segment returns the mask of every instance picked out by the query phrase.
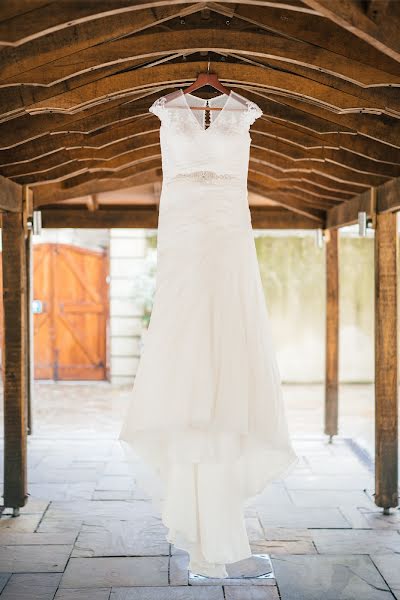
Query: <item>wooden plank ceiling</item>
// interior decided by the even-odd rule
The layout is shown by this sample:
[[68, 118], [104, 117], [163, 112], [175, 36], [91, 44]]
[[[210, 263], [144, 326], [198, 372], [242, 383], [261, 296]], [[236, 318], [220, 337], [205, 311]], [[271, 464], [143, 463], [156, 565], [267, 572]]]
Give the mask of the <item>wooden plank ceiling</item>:
[[262, 207], [276, 217], [277, 213], [312, 227], [324, 226], [330, 210], [400, 175], [400, 2], [393, 0], [313, 0], [196, 2], [190, 3], [171, 0], [13, 0], [0, 5], [0, 175], [33, 190], [35, 208], [50, 210], [80, 209], [91, 212], [139, 206], [156, 210], [162, 178], [158, 118], [148, 112], [149, 105], [159, 96], [190, 84], [209, 63], [225, 85], [257, 102], [265, 114], [253, 124], [249, 180], [250, 204], [258, 214]]

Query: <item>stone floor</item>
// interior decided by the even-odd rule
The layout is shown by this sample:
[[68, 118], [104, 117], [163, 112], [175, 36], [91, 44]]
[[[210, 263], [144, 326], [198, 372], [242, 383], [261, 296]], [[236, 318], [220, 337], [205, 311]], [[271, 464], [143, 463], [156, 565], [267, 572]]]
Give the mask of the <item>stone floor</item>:
[[106, 385], [35, 384], [34, 434], [29, 439], [29, 502], [16, 519], [7, 511], [0, 520], [0, 600], [279, 600], [377, 600], [400, 599], [400, 511], [394, 510], [387, 517], [375, 506], [372, 464], [370, 459], [373, 406], [371, 386], [346, 386], [342, 389], [341, 434], [331, 445], [322, 434], [322, 386], [285, 386], [285, 398], [294, 446], [301, 459], [295, 470], [284, 480], [277, 480], [245, 506], [246, 522], [254, 554], [266, 557], [259, 568], [266, 577], [241, 579], [236, 577], [238, 567], [246, 571], [248, 564], [236, 565], [229, 580], [209, 580], [188, 576], [188, 555], [168, 545], [160, 517], [130, 475], [116, 437], [130, 392]]

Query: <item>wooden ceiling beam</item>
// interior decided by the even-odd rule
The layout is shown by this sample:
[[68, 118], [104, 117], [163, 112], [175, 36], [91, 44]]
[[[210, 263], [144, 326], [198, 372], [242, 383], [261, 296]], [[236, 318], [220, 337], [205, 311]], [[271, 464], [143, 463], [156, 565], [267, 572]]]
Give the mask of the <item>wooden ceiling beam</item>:
[[358, 222], [358, 212], [365, 212], [369, 218], [372, 218], [374, 211], [374, 207], [371, 198], [371, 190], [368, 190], [358, 195], [351, 200], [343, 203], [327, 211], [326, 226], [328, 228], [334, 228], [334, 229], [354, 224]]
[[94, 211], [87, 210], [83, 207], [73, 208], [46, 208], [41, 210], [42, 227], [47, 228], [141, 228], [157, 229], [158, 225], [158, 206], [138, 205], [140, 206], [107, 207], [103, 206]]
[[[47, 180], [46, 173], [53, 179], [72, 173], [74, 169], [105, 167], [112, 165], [111, 161], [134, 150], [140, 150], [151, 145], [157, 144], [159, 137], [158, 129], [150, 129], [151, 121], [146, 120], [141, 122], [134, 122], [132, 129], [136, 134], [127, 136], [126, 126], [120, 127], [121, 135], [126, 134], [121, 139], [103, 144], [100, 148], [86, 146], [80, 147], [75, 144], [70, 148], [62, 145], [62, 149], [47, 153], [37, 158], [20, 156], [18, 152], [8, 151], [5, 156], [9, 155], [9, 159], [14, 155], [15, 162], [0, 166], [0, 172], [6, 177], [22, 178], [17, 180], [26, 184], [37, 182], [38, 177]], [[393, 165], [389, 163], [381, 163], [340, 150], [314, 148], [308, 149], [304, 148], [273, 136], [269, 136], [253, 133], [253, 148], [262, 149], [267, 146], [269, 151], [288, 157], [295, 161], [307, 160], [337, 166], [337, 175], [340, 176], [340, 168], [356, 171], [357, 175], [364, 174], [386, 178], [400, 175], [400, 165]], [[103, 134], [99, 136], [99, 144], [110, 139]], [[366, 185], [377, 183], [366, 181]], [[114, 132], [118, 138], [117, 127]], [[55, 136], [49, 136], [51, 142]], [[35, 147], [29, 144], [29, 148]]]
[[[53, 89], [30, 86], [24, 86], [23, 91], [9, 89], [3, 92], [0, 101], [0, 112], [3, 120], [16, 117], [26, 112], [33, 114], [52, 111], [71, 114], [117, 97], [128, 97], [142, 90], [151, 91], [152, 86], [161, 87], [167, 83], [174, 84], [193, 79], [193, 74], [207, 69], [207, 63], [203, 61], [189, 62], [173, 63], [155, 66], [150, 69], [140, 69], [116, 74], [75, 87], [68, 84], [68, 90], [54, 95]], [[336, 89], [292, 74], [270, 69], [235, 63], [218, 63], [218, 77], [229, 84], [243, 84], [257, 82], [258, 88], [274, 93], [293, 96], [305, 104], [311, 103], [335, 113], [344, 114], [350, 118], [361, 112], [375, 114], [400, 115], [400, 103], [395, 96], [390, 107], [387, 102], [380, 103], [375, 96], [369, 100]]]
[[[64, 155], [65, 163], [60, 165], [59, 162], [60, 156], [55, 156], [54, 166], [25, 175], [14, 175], [15, 180], [20, 184], [29, 185], [40, 184], [46, 182], [64, 181], [65, 187], [74, 187], [77, 181], [87, 181], [98, 178], [109, 177], [115, 178], [124, 177], [124, 173], [135, 165], [139, 165], [144, 161], [151, 160], [160, 156], [157, 134], [146, 137], [145, 146], [137, 145], [118, 155], [107, 160], [84, 159], [78, 155], [68, 161], [72, 155]], [[268, 167], [272, 166], [288, 174], [293, 173], [313, 174], [310, 180], [311, 184], [315, 176], [326, 177], [327, 188], [335, 189], [335, 184], [340, 189], [345, 189], [347, 184], [352, 185], [357, 183], [361, 186], [379, 185], [388, 179], [377, 175], [363, 174], [351, 170], [342, 165], [337, 165], [323, 160], [307, 159], [294, 159], [290, 155], [268, 148], [254, 146], [251, 150], [251, 157], [255, 162]], [[22, 163], [24, 168], [29, 168], [29, 164]]]
[[[276, 33], [289, 39], [293, 38], [305, 41], [316, 47], [325, 49], [351, 59], [357, 56], [357, 60], [367, 65], [373, 65], [377, 68], [398, 75], [398, 64], [388, 56], [383, 54], [372, 45], [360, 38], [355, 36], [349, 31], [339, 26], [319, 13], [312, 15], [300, 13], [294, 14], [285, 7], [278, 7], [266, 9], [258, 6], [252, 6], [241, 3], [235, 7], [234, 16], [259, 27]], [[334, 11], [336, 0], [330, 4]]]
[[[307, 191], [307, 186], [313, 187], [309, 190], [312, 194], [321, 189], [320, 197], [324, 197], [324, 191], [329, 190], [339, 201], [343, 199], [340, 191], [345, 187], [340, 183], [327, 180], [314, 173], [309, 174], [293, 170], [287, 173], [278, 168], [255, 161], [250, 156], [250, 166], [251, 170], [264, 174], [277, 181], [282, 189], [291, 185], [294, 189], [299, 188], [303, 191]], [[41, 198], [41, 203], [49, 201], [54, 202], [101, 191], [103, 183], [96, 174], [85, 173], [72, 179], [54, 183], [42, 184], [34, 187], [36, 199]], [[111, 180], [109, 175], [103, 175], [108, 180], [105, 185], [109, 186], [111, 181], [115, 181], [115, 186], [127, 187], [125, 183], [127, 177], [136, 176], [135, 185], [140, 185], [140, 173], [144, 173], [151, 169], [157, 168], [161, 171], [161, 163], [160, 156], [156, 154], [147, 161], [143, 161], [126, 169], [120, 174], [121, 184], [114, 176]], [[351, 197], [362, 191], [362, 187], [353, 185], [348, 187]]]
[[[104, 206], [93, 212], [86, 210], [82, 207], [76, 208], [48, 208], [41, 210], [42, 218], [42, 227], [47, 228], [144, 228], [156, 229], [158, 225], [158, 205], [151, 206], [145, 205], [132, 207], [108, 207]], [[250, 206], [251, 218], [253, 229], [313, 229], [318, 226], [315, 221], [306, 217], [278, 207], [272, 207]]]
[[179, 31], [172, 30], [114, 39], [71, 53], [71, 48], [66, 49], [67, 55], [57, 59], [47, 54], [47, 61], [32, 69], [26, 70], [15, 62], [15, 51], [9, 58], [0, 56], [0, 86], [23, 84], [50, 86], [90, 71], [118, 63], [123, 68], [125, 62], [134, 60], [147, 61], [172, 55], [183, 55], [207, 50], [222, 54], [235, 53], [254, 58], [279, 60], [285, 63], [304, 66], [366, 88], [394, 85], [400, 86], [400, 75], [385, 72], [377, 68], [301, 41], [274, 35], [266, 31], [260, 33], [214, 28], [186, 28]]
[[398, 1], [381, 4], [382, 15], [377, 9], [374, 15], [366, 14], [361, 3], [353, 0], [336, 0], [333, 4], [331, 0], [304, 0], [304, 4], [314, 9], [342, 28], [350, 32], [389, 57], [396, 61], [400, 61], [400, 39], [399, 35], [400, 7]]
[[0, 175], [0, 211], [18, 212], [22, 212], [23, 194], [23, 189], [21, 185], [19, 185], [11, 180]]
[[291, 198], [287, 193], [266, 189], [262, 184], [249, 181], [248, 187], [249, 191], [256, 193], [277, 205], [282, 207], [294, 213], [298, 214], [314, 221], [317, 227], [323, 226], [324, 221], [325, 212], [317, 209], [312, 209], [305, 203], [295, 198]]
[[[33, 9], [29, 6], [32, 0], [29, 0], [26, 13], [18, 14], [0, 21], [0, 43], [11, 46], [20, 46], [47, 36], [74, 28], [77, 39], [88, 37], [89, 32], [95, 35], [91, 30], [96, 31], [107, 24], [108, 36], [111, 30], [115, 36], [118, 32], [119, 36], [128, 35], [135, 21], [141, 23], [141, 27], [148, 27], [171, 18], [171, 8], [176, 16], [188, 14], [194, 9], [198, 10], [199, 3], [189, 3], [184, 0], [177, 2], [171, 7], [171, 2], [164, 0], [142, 3], [137, 0], [133, 3], [129, 0], [114, 0], [110, 4], [109, 0], [97, 0], [93, 2], [86, 2], [69, 0], [61, 3], [48, 3]], [[155, 16], [158, 12], [162, 15], [159, 19]], [[125, 28], [122, 27], [122, 20], [125, 20]], [[20, 5], [23, 0], [19, 0]], [[87, 25], [92, 25], [91, 29]]]
[[135, 170], [132, 168], [126, 177], [117, 179], [111, 177], [102, 179], [96, 179], [82, 182], [72, 187], [64, 187], [64, 182], [44, 184], [39, 186], [32, 187], [33, 193], [33, 204], [35, 208], [45, 205], [52, 204], [65, 200], [68, 200], [94, 194], [99, 194], [103, 192], [122, 190], [150, 183], [158, 182], [162, 182], [162, 172], [159, 159], [142, 165]]
[[[156, 229], [158, 225], [158, 207], [136, 207], [128, 208], [124, 206], [120, 208], [109, 207], [93, 212], [76, 209], [46, 209], [42, 211], [42, 223], [44, 228], [145, 228]], [[279, 208], [254, 206], [250, 208], [252, 225], [253, 229], [313, 229], [317, 228], [316, 222], [300, 215]]]
[[327, 214], [327, 227], [334, 228], [356, 223], [358, 219], [358, 215], [359, 211], [366, 212], [368, 217], [374, 218], [375, 212], [379, 213], [386, 212], [394, 212], [400, 210], [400, 178], [396, 178], [391, 180], [376, 188], [372, 188], [365, 192], [356, 196], [349, 201], [343, 203], [329, 210]]
[[[384, 115], [377, 115], [367, 114], [362, 111], [357, 114], [341, 114], [329, 111], [313, 103], [305, 103], [296, 98], [285, 97], [276, 95], [274, 100], [282, 105], [282, 112], [284, 112], [284, 107], [289, 107], [305, 113], [305, 117], [312, 116], [320, 118], [331, 122], [333, 128], [335, 124], [340, 128], [345, 127], [361, 134], [366, 137], [388, 145], [393, 146], [396, 150], [400, 148], [400, 123], [398, 119], [391, 118]], [[269, 100], [273, 99], [267, 94]]]
[[[75, 133], [80, 132], [89, 134], [92, 130], [101, 129], [101, 121], [111, 126], [113, 122], [121, 122], [126, 118], [145, 113], [144, 109], [140, 111], [140, 103], [136, 104], [135, 109], [124, 99], [120, 98], [104, 104], [91, 107], [75, 115], [68, 115], [47, 113], [36, 115], [25, 114], [16, 119], [0, 122], [0, 149], [16, 149], [20, 144], [29, 143], [35, 140], [34, 144], [41, 144], [40, 138], [46, 135], [62, 133]], [[124, 107], [129, 107], [128, 117], [124, 117]], [[148, 106], [147, 101], [146, 111]]]
[[344, 200], [348, 197], [352, 197], [357, 194], [365, 190], [366, 186], [351, 184], [330, 180], [318, 174], [314, 173], [309, 174], [301, 170], [297, 171], [293, 170], [286, 172], [270, 164], [266, 164], [254, 159], [250, 155], [250, 167], [260, 173], [264, 173], [273, 179], [296, 186], [299, 181], [303, 189], [309, 189], [310, 192], [316, 193], [321, 197], [328, 193]]

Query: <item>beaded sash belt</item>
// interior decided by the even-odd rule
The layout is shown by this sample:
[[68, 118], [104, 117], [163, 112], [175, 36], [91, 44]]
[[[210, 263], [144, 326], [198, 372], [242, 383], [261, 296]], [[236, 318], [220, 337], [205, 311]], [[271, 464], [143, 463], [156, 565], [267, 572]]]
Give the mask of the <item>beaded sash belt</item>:
[[190, 182], [217, 183], [238, 179], [238, 177], [234, 175], [230, 174], [219, 174], [215, 172], [206, 170], [199, 171], [195, 171], [187, 173], [180, 173], [171, 178], [170, 181], [183, 180]]

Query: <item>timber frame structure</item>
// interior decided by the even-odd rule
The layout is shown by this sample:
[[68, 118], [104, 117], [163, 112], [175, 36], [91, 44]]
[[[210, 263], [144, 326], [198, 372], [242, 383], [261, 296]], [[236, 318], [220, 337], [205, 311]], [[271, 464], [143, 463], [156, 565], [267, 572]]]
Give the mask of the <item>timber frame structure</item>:
[[397, 243], [396, 213], [400, 208], [400, 2], [393, 0], [226, 0], [222, 2], [166, 0], [17, 0], [0, 5], [0, 207], [2, 216], [4, 312], [5, 487], [3, 504], [17, 512], [27, 501], [27, 440], [32, 370], [32, 342], [30, 304], [32, 213], [40, 210], [44, 227], [157, 227], [158, 203], [162, 177], [157, 118], [147, 110], [156, 97], [191, 83], [209, 65], [223, 83], [259, 104], [264, 115], [253, 124], [248, 188], [253, 228], [324, 229], [326, 236], [326, 376], [325, 433], [331, 438], [338, 433], [338, 354], [339, 322], [338, 229], [356, 221], [364, 212], [375, 230], [375, 305], [376, 504], [386, 512], [398, 505], [397, 357]]

